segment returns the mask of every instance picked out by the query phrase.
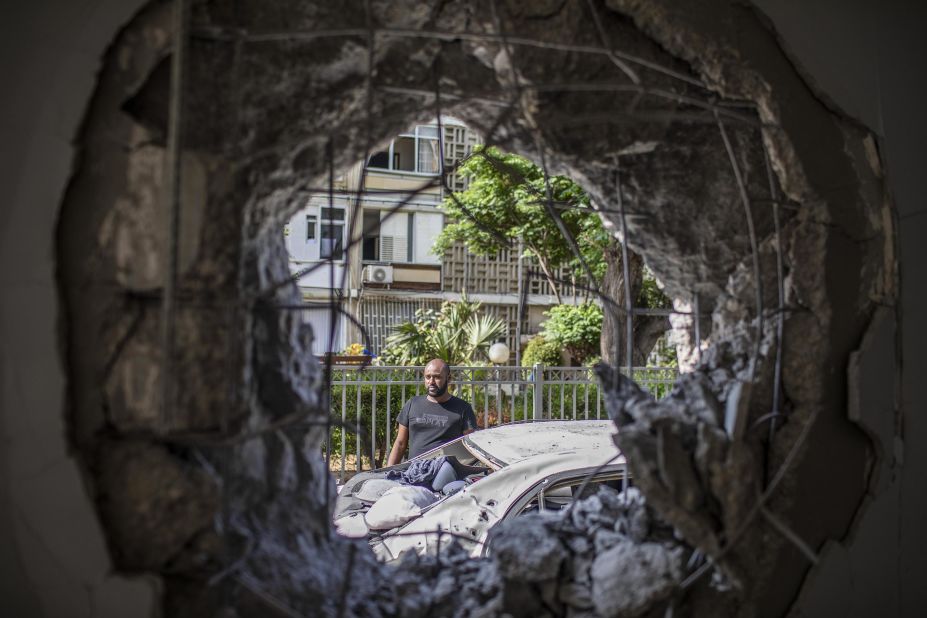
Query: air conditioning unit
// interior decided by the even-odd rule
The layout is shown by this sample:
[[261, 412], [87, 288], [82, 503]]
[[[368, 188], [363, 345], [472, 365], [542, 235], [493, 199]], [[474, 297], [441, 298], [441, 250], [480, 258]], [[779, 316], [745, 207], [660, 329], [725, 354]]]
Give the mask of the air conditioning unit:
[[393, 267], [389, 265], [368, 265], [364, 270], [364, 281], [369, 283], [390, 284], [393, 282]]

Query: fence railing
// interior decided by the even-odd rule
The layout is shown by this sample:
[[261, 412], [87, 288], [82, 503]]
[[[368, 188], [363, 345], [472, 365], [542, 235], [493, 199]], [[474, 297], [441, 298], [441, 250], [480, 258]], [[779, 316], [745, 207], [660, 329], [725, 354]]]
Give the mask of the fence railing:
[[[537, 365], [533, 366], [451, 367], [451, 392], [472, 404], [480, 428], [516, 421], [551, 419], [599, 419], [607, 417], [598, 380], [589, 367], [549, 367]], [[346, 474], [383, 466], [397, 430], [397, 417], [404, 403], [413, 396], [425, 394], [423, 375], [424, 367], [371, 366], [363, 369], [349, 365], [338, 365], [332, 371], [331, 411], [333, 423], [326, 445], [326, 456], [332, 469], [344, 480]], [[676, 368], [656, 367], [632, 368], [633, 379], [659, 399], [668, 393], [678, 374]]]

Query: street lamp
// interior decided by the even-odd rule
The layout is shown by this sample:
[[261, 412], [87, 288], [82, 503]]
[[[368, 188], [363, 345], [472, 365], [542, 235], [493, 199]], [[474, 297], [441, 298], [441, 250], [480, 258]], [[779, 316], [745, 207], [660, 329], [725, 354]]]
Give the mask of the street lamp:
[[507, 345], [502, 342], [497, 342], [492, 345], [488, 351], [489, 360], [494, 364], [496, 369], [495, 373], [497, 394], [497, 408], [498, 422], [503, 423], [503, 415], [504, 406], [502, 394], [502, 389], [499, 366], [507, 362], [509, 358], [510, 351]]
[[489, 348], [488, 355], [491, 362], [497, 365], [503, 364], [507, 362], [510, 355], [510, 351], [507, 345], [502, 342], [495, 343]]

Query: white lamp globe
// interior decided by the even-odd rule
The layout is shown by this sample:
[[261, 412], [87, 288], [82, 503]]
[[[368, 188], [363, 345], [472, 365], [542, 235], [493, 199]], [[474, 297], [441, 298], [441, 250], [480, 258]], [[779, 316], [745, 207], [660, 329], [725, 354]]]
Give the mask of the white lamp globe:
[[489, 349], [488, 354], [490, 361], [495, 364], [502, 364], [508, 361], [510, 353], [508, 346], [504, 343], [498, 342], [492, 345]]

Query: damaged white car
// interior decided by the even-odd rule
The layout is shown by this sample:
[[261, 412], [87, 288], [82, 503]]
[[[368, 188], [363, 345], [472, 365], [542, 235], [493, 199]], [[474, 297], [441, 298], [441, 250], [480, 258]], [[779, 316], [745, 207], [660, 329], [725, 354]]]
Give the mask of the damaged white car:
[[[377, 556], [386, 562], [398, 559], [404, 552], [433, 553], [457, 539], [475, 557], [488, 551], [487, 540], [490, 529], [498, 523], [531, 511], [563, 509], [575, 499], [595, 493], [602, 484], [618, 489], [626, 482], [626, 462], [614, 442], [615, 425], [610, 421], [541, 421], [509, 424], [472, 433], [399, 465], [356, 475], [342, 489], [335, 505], [334, 518], [336, 529], [347, 536], [367, 537]], [[441, 488], [428, 481], [412, 484], [400, 474], [438, 467]]]

